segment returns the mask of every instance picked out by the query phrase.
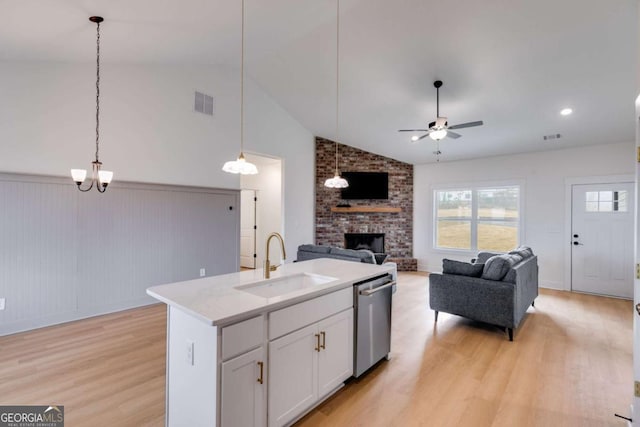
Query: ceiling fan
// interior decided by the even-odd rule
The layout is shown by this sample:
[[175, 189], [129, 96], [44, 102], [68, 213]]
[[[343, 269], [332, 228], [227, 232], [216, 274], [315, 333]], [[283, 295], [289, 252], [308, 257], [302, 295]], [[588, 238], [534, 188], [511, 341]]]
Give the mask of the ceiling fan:
[[427, 129], [402, 129], [398, 132], [427, 132], [421, 136], [415, 135], [411, 138], [414, 142], [422, 139], [428, 136], [435, 141], [438, 141], [446, 137], [456, 139], [463, 136], [451, 130], [472, 127], [483, 125], [483, 121], [475, 121], [449, 126], [447, 117], [440, 117], [439, 110], [439, 89], [443, 84], [443, 82], [437, 79], [434, 83], [437, 93], [437, 119], [429, 124]]

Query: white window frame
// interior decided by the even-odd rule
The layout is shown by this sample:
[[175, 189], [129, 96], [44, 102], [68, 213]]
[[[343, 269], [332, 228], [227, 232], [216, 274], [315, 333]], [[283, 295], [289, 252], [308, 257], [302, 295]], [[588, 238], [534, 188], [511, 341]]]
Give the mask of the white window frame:
[[[516, 247], [523, 244], [525, 235], [524, 232], [524, 213], [525, 185], [524, 181], [516, 181], [481, 182], [466, 184], [439, 185], [431, 187], [432, 195], [432, 219], [431, 223], [432, 237], [432, 248], [434, 252], [464, 255], [473, 255], [478, 254], [477, 241], [478, 218], [477, 220], [478, 204], [477, 190], [512, 187], [519, 189], [518, 200], [518, 204], [519, 216], [517, 225], [518, 227]], [[471, 249], [466, 249], [446, 248], [437, 246], [437, 227], [438, 223], [437, 208], [437, 193], [442, 191], [471, 191], [472, 195], [470, 227]], [[491, 251], [497, 253], [500, 251]]]

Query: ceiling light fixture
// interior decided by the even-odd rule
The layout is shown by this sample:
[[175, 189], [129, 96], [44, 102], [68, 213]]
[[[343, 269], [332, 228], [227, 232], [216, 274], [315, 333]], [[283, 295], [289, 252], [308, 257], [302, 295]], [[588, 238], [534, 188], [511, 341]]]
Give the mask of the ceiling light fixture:
[[560, 111], [560, 113], [561, 115], [566, 116], [571, 115], [573, 111], [571, 108], [565, 108]]
[[410, 138], [412, 139], [410, 140], [414, 142], [419, 140], [420, 139], [418, 135], [414, 135]]
[[339, 130], [339, 56], [339, 36], [340, 22], [339, 18], [340, 12], [340, 0], [337, 0], [336, 25], [337, 29], [336, 34], [336, 121], [336, 140], [335, 145], [336, 149], [335, 170], [335, 176], [326, 180], [323, 186], [330, 188], [345, 188], [349, 186], [348, 181], [340, 176], [338, 165], [338, 150]]
[[90, 187], [85, 188], [81, 188], [82, 183], [86, 180], [87, 170], [81, 169], [71, 169], [72, 178], [81, 192], [86, 192], [92, 189], [95, 183], [97, 189], [100, 193], [104, 193], [111, 181], [113, 176], [113, 172], [104, 170], [101, 170], [102, 163], [99, 160], [99, 115], [100, 111], [99, 107], [100, 87], [100, 23], [104, 21], [103, 17], [93, 16], [88, 19], [97, 24], [96, 53], [96, 142], [95, 161], [92, 162], [92, 175]]
[[242, 31], [241, 42], [241, 103], [240, 114], [241, 118], [240, 141], [240, 153], [236, 161], [228, 161], [223, 165], [222, 170], [229, 173], [245, 175], [252, 175], [258, 173], [257, 167], [252, 163], [246, 161], [243, 151], [244, 129], [244, 35], [244, 0], [242, 0], [242, 22], [241, 27]]
[[437, 141], [438, 141], [446, 137], [447, 135], [447, 129], [443, 128], [439, 129], [432, 130], [429, 134], [429, 136], [432, 140]]

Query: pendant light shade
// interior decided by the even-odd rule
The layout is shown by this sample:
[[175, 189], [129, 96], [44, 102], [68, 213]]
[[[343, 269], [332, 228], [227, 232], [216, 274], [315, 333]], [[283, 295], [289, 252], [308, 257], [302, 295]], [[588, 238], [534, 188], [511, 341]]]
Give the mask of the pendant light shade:
[[[339, 140], [339, 57], [340, 59], [339, 50], [339, 35], [340, 23], [339, 19], [340, 11], [340, 0], [336, 0], [337, 4], [336, 13], [336, 87], [336, 140]], [[330, 188], [345, 188], [349, 186], [348, 181], [340, 176], [338, 165], [338, 144], [336, 141], [335, 146], [336, 150], [335, 161], [335, 176], [324, 181], [324, 186]]]
[[225, 162], [222, 168], [223, 171], [229, 173], [245, 175], [253, 175], [259, 173], [256, 165], [250, 162], [246, 161], [243, 151], [244, 129], [244, 0], [242, 0], [242, 22], [241, 26], [242, 30], [241, 43], [241, 105], [240, 114], [241, 118], [240, 141], [240, 154], [236, 160]]
[[257, 167], [253, 163], [247, 162], [245, 158], [243, 153], [241, 152], [237, 160], [233, 161], [227, 161], [223, 166], [222, 170], [229, 173], [247, 175], [253, 175], [258, 173]]

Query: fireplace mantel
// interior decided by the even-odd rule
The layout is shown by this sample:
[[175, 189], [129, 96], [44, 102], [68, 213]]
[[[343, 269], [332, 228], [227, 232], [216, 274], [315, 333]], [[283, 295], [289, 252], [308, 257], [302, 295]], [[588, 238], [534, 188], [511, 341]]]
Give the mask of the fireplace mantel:
[[338, 213], [398, 213], [402, 212], [402, 208], [398, 207], [382, 206], [352, 206], [350, 207], [331, 207], [331, 212]]

